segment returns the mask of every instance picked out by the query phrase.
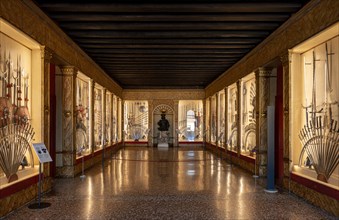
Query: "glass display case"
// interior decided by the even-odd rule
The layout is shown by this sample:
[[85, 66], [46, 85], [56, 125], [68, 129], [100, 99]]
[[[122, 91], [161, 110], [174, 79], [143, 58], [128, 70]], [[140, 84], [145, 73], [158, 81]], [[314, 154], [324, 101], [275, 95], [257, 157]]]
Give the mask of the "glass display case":
[[228, 110], [227, 108], [228, 120], [227, 125], [228, 133], [227, 142], [228, 150], [235, 151], [237, 151], [238, 143], [237, 145], [237, 140], [238, 130], [237, 132], [238, 121], [237, 117], [238, 113], [238, 100], [237, 96], [238, 90], [237, 91], [237, 86], [235, 83], [228, 87]]
[[84, 75], [80, 73], [77, 74], [76, 85], [76, 145], [77, 157], [84, 155], [90, 154], [91, 152], [91, 147], [89, 143], [89, 79]]
[[211, 123], [210, 116], [210, 100], [208, 97], [206, 100], [206, 118], [205, 116], [206, 122], [206, 141], [209, 142], [210, 142], [210, 121]]
[[8, 186], [14, 182], [23, 180], [29, 176], [36, 175], [38, 171], [36, 164], [38, 164], [38, 160], [33, 151], [31, 146], [32, 142], [42, 142], [41, 122], [42, 108], [41, 103], [42, 95], [41, 97], [42, 85], [41, 80], [42, 70], [41, 49], [40, 45], [0, 19], [0, 189]]
[[106, 112], [105, 129], [106, 133], [105, 138], [106, 136], [105, 144], [107, 145], [111, 145], [113, 141], [112, 138], [112, 94], [108, 92], [106, 92]]
[[148, 102], [145, 100], [140, 100], [136, 101], [125, 101], [124, 110], [125, 114], [124, 115], [124, 122], [125, 140], [128, 141], [147, 141], [148, 139], [149, 128], [148, 127], [149, 122], [148, 121]]
[[218, 94], [218, 133], [217, 137], [218, 141], [218, 146], [223, 147], [224, 149], [225, 145], [225, 92], [224, 90], [220, 90]]
[[255, 111], [256, 105], [256, 87], [255, 74], [251, 73], [242, 79], [242, 107], [241, 111], [242, 123], [242, 139], [241, 154], [248, 156], [255, 156], [256, 152], [256, 115]]
[[117, 100], [117, 96], [113, 95], [113, 108], [112, 123], [112, 127], [113, 131], [112, 132], [112, 136], [114, 143], [117, 143], [118, 139], [117, 134], [118, 130], [117, 123], [117, 104], [118, 104]]
[[211, 98], [211, 130], [211, 143], [216, 144], [217, 138], [217, 98], [214, 94]]
[[179, 141], [202, 141], [203, 139], [203, 105], [202, 100], [181, 100], [179, 101], [178, 112], [178, 121], [179, 121], [177, 134], [178, 132]]
[[103, 127], [102, 120], [103, 108], [102, 101], [103, 97], [102, 96], [102, 91], [101, 87], [95, 86], [94, 89], [93, 97], [94, 101], [94, 144], [95, 150], [103, 149], [102, 148], [102, 134], [103, 136], [102, 129], [102, 125]]
[[292, 172], [322, 183], [335, 188], [339, 190], [339, 123], [339, 93], [338, 54], [339, 50], [338, 23], [332, 27], [292, 49], [291, 58], [292, 62], [291, 73], [290, 136], [291, 143], [290, 150], [293, 168]]

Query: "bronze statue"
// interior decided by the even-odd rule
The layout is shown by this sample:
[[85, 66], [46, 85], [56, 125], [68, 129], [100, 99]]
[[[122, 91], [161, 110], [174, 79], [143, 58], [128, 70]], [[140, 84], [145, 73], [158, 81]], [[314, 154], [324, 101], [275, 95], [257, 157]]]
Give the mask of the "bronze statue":
[[164, 117], [167, 115], [163, 113], [162, 115], [161, 113], [161, 121], [160, 119], [158, 123], [157, 123], [159, 126], [158, 130], [161, 131], [168, 131], [170, 125], [169, 124], [168, 120]]

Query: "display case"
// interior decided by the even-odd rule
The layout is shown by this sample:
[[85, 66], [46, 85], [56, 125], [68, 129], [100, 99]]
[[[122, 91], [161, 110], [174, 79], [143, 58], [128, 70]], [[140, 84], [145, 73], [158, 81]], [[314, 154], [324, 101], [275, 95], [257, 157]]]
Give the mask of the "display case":
[[102, 149], [102, 135], [103, 135], [102, 131], [103, 121], [102, 123], [103, 105], [103, 100], [102, 89], [101, 87], [96, 85], [94, 88], [93, 98], [94, 100], [94, 145], [95, 151], [98, 150]]
[[339, 24], [337, 24], [299, 45], [291, 50], [291, 89], [290, 112], [290, 155], [292, 163], [292, 172], [302, 176], [334, 188], [339, 189], [339, 123], [339, 80], [338, 67], [339, 39], [338, 34]]
[[122, 140], [122, 122], [121, 120], [123, 116], [122, 115], [122, 102], [121, 98], [118, 97], [117, 100], [117, 115], [118, 113], [117, 120], [117, 136], [118, 142], [121, 142]]
[[227, 90], [228, 92], [228, 107], [227, 111], [228, 117], [227, 128], [228, 132], [227, 143], [228, 150], [234, 151], [237, 152], [237, 148], [238, 146], [237, 141], [238, 129], [238, 100], [237, 96], [238, 90], [237, 91], [237, 86], [234, 82], [234, 84], [230, 85]]
[[206, 141], [209, 142], [210, 142], [210, 135], [211, 137], [210, 133], [211, 135], [210, 128], [210, 121], [211, 123], [210, 116], [210, 100], [208, 97], [206, 100], [206, 118], [205, 116], [206, 122], [205, 121], [206, 125]]
[[78, 72], [76, 82], [76, 145], [77, 157], [90, 154], [92, 150], [89, 141], [89, 78], [82, 74]]
[[117, 96], [113, 95], [113, 108], [112, 123], [113, 129], [112, 134], [112, 138], [115, 144], [116, 142], [117, 144], [118, 138], [117, 133], [118, 131], [117, 120], [117, 104], [118, 106]]
[[42, 59], [42, 51], [40, 45], [20, 32], [10, 25], [0, 19], [0, 189], [38, 174], [37, 164], [39, 163], [32, 149], [32, 142], [41, 142], [43, 133], [41, 129], [42, 109], [41, 105], [42, 97], [42, 85], [41, 81], [43, 66]]
[[125, 114], [124, 115], [124, 125], [125, 137], [125, 141], [147, 141], [148, 139], [148, 134], [150, 129], [148, 127], [149, 122], [148, 121], [148, 102], [145, 100], [139, 100], [137, 101], [125, 101], [124, 110]]
[[217, 138], [217, 99], [216, 95], [213, 95], [211, 98], [211, 130], [211, 143], [216, 144]]
[[255, 110], [256, 106], [256, 87], [255, 74], [251, 73], [242, 79], [242, 104], [241, 115], [242, 119], [241, 122], [242, 130], [241, 128], [242, 133], [241, 135], [242, 139], [241, 154], [248, 156], [254, 157], [256, 153], [257, 148], [256, 147], [256, 114]]
[[217, 133], [218, 146], [225, 148], [225, 92], [226, 91], [222, 90], [218, 92], [218, 135]]
[[179, 101], [178, 110], [178, 121], [179, 121], [177, 133], [178, 133], [178, 137], [179, 141], [202, 141], [203, 139], [203, 105], [202, 100], [181, 100]]
[[106, 92], [106, 109], [105, 132], [106, 132], [105, 139], [105, 144], [109, 146], [110, 145], [113, 143], [112, 136], [112, 95], [110, 92]]

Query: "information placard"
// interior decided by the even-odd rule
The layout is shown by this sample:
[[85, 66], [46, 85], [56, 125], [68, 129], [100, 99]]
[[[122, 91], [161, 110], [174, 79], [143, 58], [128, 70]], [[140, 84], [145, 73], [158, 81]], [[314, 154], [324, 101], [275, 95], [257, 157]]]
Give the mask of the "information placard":
[[33, 146], [36, 153], [39, 159], [40, 163], [52, 162], [52, 159], [45, 145], [43, 144], [45, 143], [33, 143]]

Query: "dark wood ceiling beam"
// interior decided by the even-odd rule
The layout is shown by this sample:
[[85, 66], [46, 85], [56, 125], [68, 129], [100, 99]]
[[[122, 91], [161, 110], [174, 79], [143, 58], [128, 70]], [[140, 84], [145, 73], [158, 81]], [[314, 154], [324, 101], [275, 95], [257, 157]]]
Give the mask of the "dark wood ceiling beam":
[[197, 45], [190, 44], [192, 45], [187, 45], [179, 44], [181, 45], [170, 44], [164, 45], [154, 44], [152, 45], [148, 44], [144, 45], [128, 44], [123, 45], [111, 44], [78, 44], [83, 48], [95, 48], [120, 49], [247, 49], [252, 48], [256, 45], [252, 44], [227, 44], [223, 45], [219, 44], [207, 44], [201, 45], [195, 44]]
[[154, 58], [139, 58], [132, 57], [128, 58], [116, 58], [112, 59], [102, 58], [97, 58], [94, 60], [103, 64], [108, 64], [116, 62], [132, 62], [130, 63], [137, 62], [177, 62], [175, 61], [182, 62], [200, 62], [204, 61], [209, 62], [207, 61], [216, 62], [225, 62], [234, 63], [234, 60], [236, 59], [227, 59], [209, 58], [184, 58], [186, 59], [171, 57], [173, 58], [161, 58], [163, 57], [158, 58], [152, 57]]
[[59, 26], [65, 29], [74, 31], [79, 30], [93, 30], [122, 31], [140, 31], [138, 30], [145, 31], [188, 31], [193, 30], [198, 31], [205, 30], [238, 30], [242, 31], [251, 30], [269, 30], [276, 29], [280, 23], [276, 22], [194, 22], [174, 22], [176, 23], [170, 22], [132, 22], [134, 23], [128, 22], [68, 22], [66, 23], [60, 23]]
[[95, 61], [101, 64], [105, 65], [120, 66], [124, 65], [124, 66], [128, 65], [129, 66], [135, 64], [133, 65], [138, 65], [138, 66], [143, 63], [150, 63], [154, 64], [159, 63], [174, 63], [179, 62], [186, 63], [188, 62], [198, 64], [202, 62], [211, 63], [211, 64], [216, 63], [232, 64], [235, 61], [230, 61], [222, 59], [198, 59], [200, 60], [194, 59], [171, 59], [165, 58], [167, 59], [155, 59], [157, 60], [149, 59], [143, 59], [137, 60], [139, 59], [131, 60], [122, 59], [108, 60], [102, 60], [96, 59]]
[[180, 66], [170, 66], [172, 67], [164, 66], [159, 66], [155, 67], [151, 66], [145, 66], [141, 67], [138, 65], [131, 66], [127, 65], [122, 65], [124, 66], [110, 66], [106, 68], [110, 70], [123, 71], [130, 71], [149, 70], [156, 70], [160, 71], [165, 70], [178, 71], [183, 70], [187, 71], [206, 70], [210, 70], [219, 71], [224, 69], [224, 65], [222, 66], [205, 66], [199, 65], [198, 67], [194, 67], [188, 66], [190, 67]]
[[184, 45], [191, 44], [201, 45], [210, 44], [215, 44], [213, 45], [220, 44], [249, 44], [251, 45], [259, 43], [263, 39], [258, 37], [238, 38], [206, 38], [184, 39], [180, 38], [162, 39], [157, 38], [139, 39], [124, 39], [126, 38], [108, 39], [110, 38], [104, 39], [91, 38], [84, 36], [86, 37], [77, 38], [76, 41], [81, 44], [112, 44], [110, 45], [117, 44], [119, 45], [124, 44], [132, 45], [149, 44], [162, 44], [173, 45], [186, 44]]
[[251, 30], [245, 31], [139, 31], [141, 32], [135, 31], [75, 31], [71, 30], [67, 33], [76, 40], [76, 38], [90, 37], [93, 38], [127, 38], [131, 39], [138, 38], [166, 38], [170, 39], [175, 38], [234, 38], [240, 38], [261, 37], [263, 38], [268, 36], [270, 32], [268, 31], [259, 31], [261, 30], [255, 31], [256, 30], [250, 31]]
[[211, 54], [207, 53], [196, 55], [198, 54], [193, 53], [189, 54], [190, 53], [182, 54], [133, 54], [129, 53], [123, 54], [111, 54], [107, 53], [103, 54], [99, 53], [95, 53], [91, 52], [91, 57], [95, 59], [102, 59], [113, 60], [119, 58], [128, 58], [132, 57], [137, 58], [186, 58], [190, 59], [190, 58], [194, 59], [195, 58], [214, 58], [233, 59], [237, 59], [241, 57], [241, 54]]
[[243, 54], [249, 51], [249, 49], [107, 49], [103, 48], [99, 49], [88, 49], [84, 48], [89, 54], [94, 53], [110, 54], [114, 53], [121, 54], [170, 54], [193, 54], [197, 55], [202, 54]]
[[[120, 61], [114, 62], [112, 61], [111, 63], [114, 68], [114, 64], [122, 64], [131, 65], [148, 64], [153, 65], [155, 64], [167, 66], [165, 65], [189, 65], [189, 64], [193, 65], [197, 64], [206, 65], [222, 65], [227, 66], [231, 64], [231, 62], [223, 61], [172, 61], [174, 62], [168, 61], [144, 61], [136, 62], [138, 61], [132, 62], [126, 62]], [[110, 63], [106, 63], [105, 66], [106, 67], [110, 67]], [[98, 63], [101, 64], [103, 63]]]
[[220, 14], [213, 13], [209, 14], [205, 13], [189, 14], [163, 14], [165, 13], [157, 14], [124, 14], [116, 13], [118, 14], [104, 13], [85, 13], [73, 12], [69, 13], [61, 12], [57, 12], [53, 14], [52, 13], [51, 18], [56, 20], [60, 22], [88, 22], [92, 21], [103, 22], [107, 21], [112, 22], [132, 22], [136, 21], [143, 22], [206, 22], [280, 22], [286, 20], [290, 15], [286, 13], [239, 13], [218, 13]]
[[45, 3], [41, 2], [40, 7], [51, 12], [94, 12], [127, 13], [141, 13], [139, 12], [148, 13], [236, 13], [263, 13], [267, 12], [272, 13], [288, 12], [289, 13], [298, 9], [301, 5], [300, 3], [278, 2], [243, 3], [209, 3], [201, 4], [203, 3], [185, 4], [116, 4], [106, 4], [94, 3], [90, 4], [80, 3]]

